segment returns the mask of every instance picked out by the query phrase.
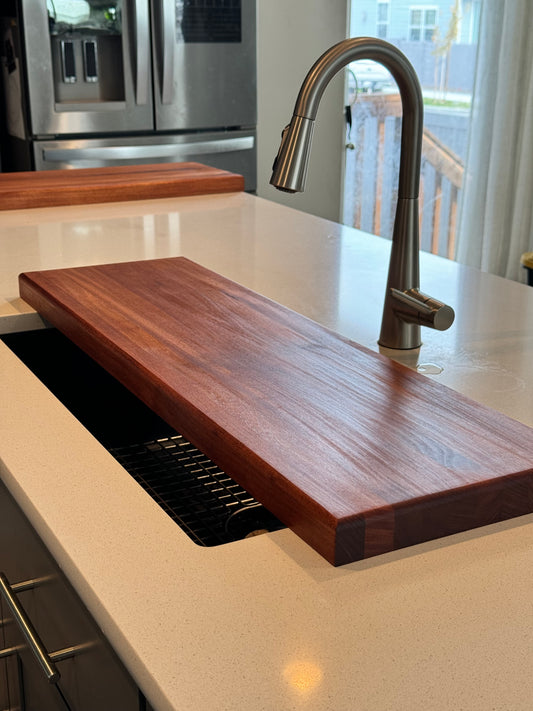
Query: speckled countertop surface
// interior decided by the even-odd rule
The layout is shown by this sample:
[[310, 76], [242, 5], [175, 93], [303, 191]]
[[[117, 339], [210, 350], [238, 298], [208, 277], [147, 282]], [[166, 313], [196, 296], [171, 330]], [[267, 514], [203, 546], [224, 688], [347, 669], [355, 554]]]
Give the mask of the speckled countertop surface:
[[[337, 568], [331, 566], [287, 529], [216, 548], [202, 549], [190, 541], [114, 460], [0, 342], [0, 474], [157, 711], [258, 710], [407, 711], [444, 709], [530, 711], [533, 694], [533, 515]], [[18, 297], [17, 275], [20, 271], [183, 255], [276, 300], [375, 350], [388, 262], [388, 242], [243, 194], [5, 212], [0, 223], [0, 331], [18, 331], [42, 325], [38, 316]], [[533, 288], [477, 273], [436, 257], [421, 255], [421, 288], [456, 308], [456, 323], [445, 334], [423, 330], [424, 346], [408, 365], [533, 427], [530, 365], [533, 359]]]

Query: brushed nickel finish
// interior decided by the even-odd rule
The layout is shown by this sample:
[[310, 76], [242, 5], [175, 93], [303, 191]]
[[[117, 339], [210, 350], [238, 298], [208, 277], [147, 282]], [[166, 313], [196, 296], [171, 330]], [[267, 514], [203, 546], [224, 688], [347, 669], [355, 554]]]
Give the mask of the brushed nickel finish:
[[51, 683], [55, 683], [61, 677], [59, 672], [40, 639], [31, 621], [16, 596], [15, 592], [4, 574], [0, 572], [0, 593], [3, 597], [20, 630], [46, 677]]
[[391, 72], [399, 88], [403, 111], [398, 195], [387, 284], [379, 344], [385, 348], [406, 350], [419, 348], [421, 344], [420, 325], [443, 331], [453, 323], [454, 313], [452, 308], [419, 292], [419, 210], [418, 206], [423, 122], [423, 99], [417, 76], [410, 62], [396, 47], [382, 40], [362, 37], [345, 40], [333, 46], [320, 57], [310, 70], [301, 87], [290, 124], [283, 130], [279, 151], [274, 163], [271, 184], [285, 192], [299, 192], [304, 191], [314, 123], [323, 92], [335, 74], [350, 62], [362, 59], [369, 59], [381, 63]]
[[[50, 683], [56, 683], [60, 677], [60, 673], [54, 663], [71, 658], [93, 647], [93, 642], [70, 646], [53, 652], [48, 652], [44, 646], [29, 617], [16, 597], [17, 593], [33, 589], [46, 582], [51, 580], [53, 576], [46, 576], [29, 580], [14, 584], [10, 584], [4, 573], [0, 572], [0, 592], [10, 610], [14, 620], [21, 632], [39, 665]], [[0, 649], [0, 659], [19, 653], [24, 647], [20, 645]], [[2, 620], [2, 625], [10, 620]]]

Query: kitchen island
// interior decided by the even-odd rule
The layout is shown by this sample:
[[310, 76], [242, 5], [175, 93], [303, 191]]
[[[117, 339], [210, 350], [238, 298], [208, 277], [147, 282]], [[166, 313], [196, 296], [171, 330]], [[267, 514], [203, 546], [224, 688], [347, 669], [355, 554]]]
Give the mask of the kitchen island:
[[[412, 711], [418, 709], [530, 709], [533, 689], [530, 671], [533, 660], [533, 515], [522, 517], [334, 569], [288, 529], [212, 548], [197, 547], [16, 357], [0, 342], [0, 476], [156, 711], [220, 709]], [[18, 297], [18, 272], [183, 255], [372, 349], [377, 347], [390, 244], [386, 241], [244, 194], [223, 195], [3, 212], [0, 230], [0, 333], [43, 328], [42, 319]], [[421, 289], [450, 304], [457, 313], [455, 324], [444, 334], [423, 329], [423, 347], [415, 354], [392, 353], [410, 368], [533, 427], [530, 367], [533, 351], [533, 289], [425, 254], [421, 254]]]

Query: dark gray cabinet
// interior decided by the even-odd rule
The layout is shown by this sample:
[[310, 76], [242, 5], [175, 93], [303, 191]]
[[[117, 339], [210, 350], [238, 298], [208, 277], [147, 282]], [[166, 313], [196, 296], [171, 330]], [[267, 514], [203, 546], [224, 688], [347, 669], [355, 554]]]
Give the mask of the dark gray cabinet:
[[[2, 574], [0, 601], [0, 711], [93, 711], [97, 709], [112, 709], [116, 711], [142, 711], [146, 705], [135, 684], [77, 595], [1, 481], [0, 483], [0, 570]], [[48, 679], [35, 651], [20, 629], [26, 619], [60, 675], [55, 681]], [[10, 594], [23, 617], [22, 624], [8, 599]]]

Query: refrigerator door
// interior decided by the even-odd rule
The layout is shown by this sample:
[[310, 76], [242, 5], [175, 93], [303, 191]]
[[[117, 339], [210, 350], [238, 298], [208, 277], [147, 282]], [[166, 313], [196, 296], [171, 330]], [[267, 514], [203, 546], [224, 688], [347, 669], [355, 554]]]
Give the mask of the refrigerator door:
[[22, 28], [26, 50], [26, 73], [31, 122], [31, 136], [44, 136], [149, 130], [153, 129], [153, 110], [151, 84], [149, 13], [148, 0], [46, 0], [22, 0]]
[[155, 121], [157, 130], [211, 129], [217, 127], [250, 127], [256, 124], [256, 0], [152, 0]]
[[118, 138], [114, 139], [97, 139], [54, 141], [35, 141], [33, 148], [36, 170], [87, 168], [115, 165], [132, 165], [187, 161], [200, 163], [239, 174], [245, 178], [245, 190], [253, 192], [256, 188], [256, 168], [255, 131], [235, 131], [227, 132], [209, 132], [197, 134]]

